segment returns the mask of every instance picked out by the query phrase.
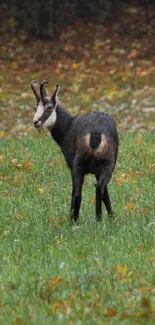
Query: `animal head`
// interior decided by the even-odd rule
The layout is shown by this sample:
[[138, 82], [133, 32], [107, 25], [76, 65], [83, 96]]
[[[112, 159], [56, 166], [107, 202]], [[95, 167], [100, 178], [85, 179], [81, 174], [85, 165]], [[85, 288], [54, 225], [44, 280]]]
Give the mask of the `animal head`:
[[37, 86], [38, 82], [34, 80], [32, 81], [31, 82], [31, 88], [35, 96], [37, 101], [37, 105], [33, 108], [35, 109], [35, 113], [33, 121], [34, 126], [39, 129], [41, 128], [45, 128], [52, 129], [52, 128], [55, 124], [57, 117], [56, 109], [58, 102], [58, 96], [59, 86], [57, 85], [54, 93], [51, 97], [47, 95], [46, 89], [45, 89], [44, 85], [48, 83], [47, 81], [43, 81], [40, 85], [40, 95], [36, 89], [36, 84]]

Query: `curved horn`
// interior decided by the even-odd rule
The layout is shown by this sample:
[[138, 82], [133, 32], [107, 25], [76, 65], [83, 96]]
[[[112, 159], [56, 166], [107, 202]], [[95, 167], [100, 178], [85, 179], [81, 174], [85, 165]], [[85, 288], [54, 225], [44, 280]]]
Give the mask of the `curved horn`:
[[47, 96], [46, 90], [44, 88], [44, 84], [48, 84], [49, 83], [45, 80], [41, 83], [40, 88], [40, 92], [41, 98], [43, 102], [43, 105], [45, 101], [45, 97]]
[[34, 84], [38, 84], [39, 83], [35, 80], [32, 80], [31, 83], [31, 88], [37, 100], [38, 103], [40, 101], [40, 97], [37, 91], [34, 86]]

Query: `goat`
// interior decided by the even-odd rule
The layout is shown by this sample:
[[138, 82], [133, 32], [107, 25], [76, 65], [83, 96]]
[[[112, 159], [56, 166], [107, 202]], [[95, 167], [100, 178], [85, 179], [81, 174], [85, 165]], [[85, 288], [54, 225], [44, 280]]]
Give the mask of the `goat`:
[[31, 83], [32, 90], [37, 100], [36, 112], [33, 121], [34, 127], [38, 129], [43, 128], [47, 128], [56, 142], [60, 146], [72, 175], [72, 188], [71, 211], [70, 217], [72, 221], [77, 221], [79, 217], [79, 212], [81, 204], [81, 192], [85, 174], [91, 173], [95, 175], [97, 180], [96, 187], [96, 220], [99, 221], [102, 219], [102, 202], [103, 200], [109, 216], [114, 216], [109, 195], [107, 186], [112, 176], [116, 163], [119, 144], [119, 139], [115, 121], [113, 117], [103, 112], [93, 112], [85, 116], [72, 116], [66, 111], [63, 108], [58, 101], [58, 96], [59, 86], [56, 86], [56, 89], [53, 95], [49, 97], [44, 86], [48, 81], [43, 81], [40, 85], [40, 95], [37, 91], [35, 85], [38, 82], [34, 80]]

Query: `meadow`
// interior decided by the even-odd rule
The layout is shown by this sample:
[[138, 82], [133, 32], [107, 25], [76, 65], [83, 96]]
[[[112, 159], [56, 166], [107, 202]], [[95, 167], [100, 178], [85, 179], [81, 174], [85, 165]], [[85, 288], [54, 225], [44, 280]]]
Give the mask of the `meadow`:
[[89, 175], [85, 180], [80, 218], [77, 224], [71, 224], [69, 218], [71, 187], [70, 173], [59, 149], [51, 138], [47, 136], [39, 136], [35, 139], [29, 136], [21, 139], [2, 139], [0, 143], [0, 206], [1, 228], [0, 235], [1, 239], [0, 252], [0, 324], [17, 324], [21, 325], [36, 324], [68, 324], [72, 325], [115, 324], [154, 324], [155, 318], [155, 282], [154, 273], [155, 259], [154, 236], [155, 225], [154, 174], [155, 170], [154, 157], [154, 132], [132, 133], [122, 131], [120, 135], [120, 147], [117, 165], [109, 188], [116, 217], [113, 221], [109, 219], [105, 210], [102, 222], [97, 223], [95, 219], [95, 179]]
[[[59, 39], [50, 41], [29, 36], [25, 30], [15, 32], [14, 20], [10, 19], [10, 6], [6, 6], [7, 0], [0, 12], [0, 19], [6, 23], [0, 25], [0, 212], [1, 227], [0, 232], [0, 325], [123, 325], [153, 325], [155, 321], [155, 219], [155, 148], [154, 143], [155, 117], [155, 28], [146, 25], [144, 8], [135, 1], [125, 2], [123, 14], [114, 23], [105, 24], [81, 19], [70, 26], [65, 26], [60, 34]], [[103, 110], [113, 116], [116, 120], [120, 137], [120, 147], [116, 168], [109, 186], [115, 217], [114, 221], [108, 218], [105, 208], [102, 222], [97, 223], [95, 219], [95, 179], [90, 175], [85, 178], [80, 218], [77, 224], [71, 224], [69, 216], [71, 193], [71, 183], [70, 174], [60, 150], [48, 135], [39, 134], [31, 127], [33, 118], [35, 99], [30, 88], [30, 82], [34, 79], [41, 81], [47, 79], [49, 83], [47, 89], [51, 96], [56, 84], [60, 85], [60, 98], [65, 109], [74, 115]], [[8, 32], [8, 26], [12, 26], [12, 33]]]

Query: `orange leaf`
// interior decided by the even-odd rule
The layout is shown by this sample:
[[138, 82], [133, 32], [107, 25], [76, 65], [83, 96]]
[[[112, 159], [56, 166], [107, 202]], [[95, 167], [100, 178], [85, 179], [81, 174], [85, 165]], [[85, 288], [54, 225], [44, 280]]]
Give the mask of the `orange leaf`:
[[144, 252], [145, 248], [146, 248], [145, 245], [140, 245], [138, 248], [139, 253], [140, 252]]
[[144, 140], [140, 137], [138, 137], [135, 141], [136, 144], [139, 144], [144, 142]]
[[116, 182], [119, 184], [126, 183], [136, 184], [137, 182], [137, 180], [135, 179], [133, 179], [133, 174], [132, 176], [131, 174], [132, 178], [130, 176], [129, 178], [127, 174], [122, 174], [121, 176], [116, 178]]
[[92, 197], [90, 202], [92, 203], [90, 204], [95, 204], [96, 200], [96, 198], [94, 197]]
[[50, 282], [54, 285], [57, 285], [63, 280], [61, 276], [59, 276], [57, 277]]
[[130, 210], [134, 209], [135, 205], [133, 202], [128, 202], [126, 206], [125, 207], [125, 208]]
[[73, 69], [77, 69], [78, 68], [78, 64], [77, 63], [73, 63], [72, 66]]
[[59, 160], [57, 162], [58, 167], [59, 166], [63, 163]]
[[135, 174], [134, 170], [130, 170], [129, 174], [132, 176]]
[[106, 311], [106, 316], [109, 317], [115, 317], [117, 314], [117, 310], [116, 309], [112, 307], [108, 307]]
[[31, 172], [32, 168], [32, 162], [28, 160], [26, 160], [22, 163], [24, 164], [17, 164], [16, 167], [20, 169], [25, 170], [28, 172]]
[[127, 312], [123, 312], [121, 315], [121, 319], [123, 320], [129, 317], [129, 313]]
[[15, 167], [19, 169], [26, 170], [27, 172], [31, 172], [32, 168], [32, 162], [29, 160], [25, 160], [22, 164], [18, 164], [18, 160], [19, 159], [15, 158], [11, 160], [11, 162]]
[[[138, 290], [139, 292], [144, 294], [145, 293], [150, 293], [151, 289], [150, 288], [140, 287]], [[144, 303], [145, 305], [145, 302]]]
[[57, 302], [53, 304], [53, 309], [57, 311], [60, 311], [62, 306], [61, 305], [59, 302]]

